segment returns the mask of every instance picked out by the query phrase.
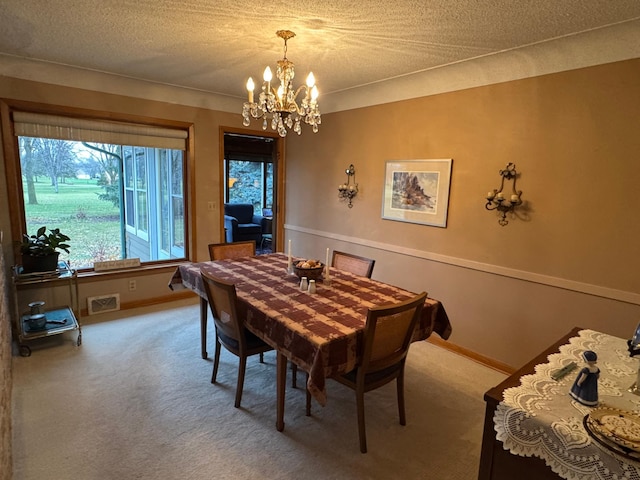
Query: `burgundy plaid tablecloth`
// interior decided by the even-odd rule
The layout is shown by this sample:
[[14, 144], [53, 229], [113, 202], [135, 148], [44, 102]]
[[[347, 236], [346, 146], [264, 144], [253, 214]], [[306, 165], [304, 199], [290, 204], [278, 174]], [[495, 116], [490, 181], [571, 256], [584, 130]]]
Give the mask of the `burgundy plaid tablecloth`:
[[[355, 367], [358, 356], [358, 347], [366, 321], [368, 307], [403, 301], [416, 295], [412, 292], [371, 279], [331, 268], [330, 273], [331, 283], [329, 287], [319, 280], [315, 294], [300, 290], [298, 277], [287, 274], [287, 256], [281, 253], [244, 258], [188, 264], [179, 267], [170, 282], [170, 288], [185, 286], [207, 299], [200, 274], [203, 271], [235, 284], [239, 301], [239, 314], [245, 316], [247, 328], [309, 373], [308, 389], [322, 406], [326, 403], [325, 378], [347, 372]], [[446, 340], [451, 332], [451, 326], [443, 306], [439, 301], [427, 298], [413, 341], [426, 339], [434, 331]]]

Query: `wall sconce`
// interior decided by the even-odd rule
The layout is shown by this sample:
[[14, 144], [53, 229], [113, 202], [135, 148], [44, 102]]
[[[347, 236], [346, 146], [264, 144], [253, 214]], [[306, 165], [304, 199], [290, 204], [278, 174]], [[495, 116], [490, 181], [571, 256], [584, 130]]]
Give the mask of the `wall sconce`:
[[339, 185], [338, 189], [339, 193], [339, 198], [343, 200], [348, 200], [348, 207], [352, 209], [352, 202], [353, 198], [357, 195], [358, 191], [358, 186], [355, 182], [355, 169], [353, 164], [350, 164], [348, 168], [345, 171], [347, 178], [347, 183]]
[[[517, 173], [515, 164], [509, 162], [505, 169], [499, 171], [502, 178], [499, 190], [494, 189], [487, 194], [487, 202], [485, 206], [486, 210], [498, 210], [499, 214], [499, 223], [502, 227], [508, 224], [506, 218], [507, 212], [513, 212], [515, 208], [523, 203], [521, 199], [522, 191], [516, 191], [516, 181]], [[513, 181], [511, 191], [509, 198], [505, 195], [504, 188], [505, 179]]]

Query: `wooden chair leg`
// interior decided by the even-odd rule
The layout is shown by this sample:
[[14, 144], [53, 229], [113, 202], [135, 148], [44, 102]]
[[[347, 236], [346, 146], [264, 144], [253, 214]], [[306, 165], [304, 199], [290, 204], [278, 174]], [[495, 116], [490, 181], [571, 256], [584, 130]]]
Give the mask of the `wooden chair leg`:
[[219, 363], [221, 347], [221, 345], [217, 336], [216, 334], [215, 345], [214, 362], [211, 383], [214, 384], [216, 383], [216, 380]]
[[311, 394], [308, 388], [308, 383], [309, 375], [307, 372], [305, 385], [306, 393], [306, 416], [310, 416], [311, 414]]
[[246, 366], [246, 357], [242, 356], [239, 359], [239, 367], [237, 385], [236, 390], [235, 407], [238, 408], [240, 407], [244, 381]]
[[260, 363], [264, 363], [264, 356], [263, 352], [260, 352], [259, 357], [259, 359]]
[[364, 403], [364, 389], [356, 389], [356, 396], [358, 427], [359, 435], [360, 449], [361, 453], [367, 453], [366, 434], [365, 426]]
[[201, 297], [200, 304], [200, 319], [201, 341], [201, 355], [204, 360], [208, 357], [207, 348], [207, 319], [209, 307], [208, 306], [208, 301], [202, 298]]
[[297, 388], [297, 366], [295, 363], [291, 362], [292, 380], [292, 388]]
[[397, 396], [399, 415], [400, 425], [406, 425], [405, 407], [404, 400], [404, 377], [403, 372], [396, 378], [397, 386]]

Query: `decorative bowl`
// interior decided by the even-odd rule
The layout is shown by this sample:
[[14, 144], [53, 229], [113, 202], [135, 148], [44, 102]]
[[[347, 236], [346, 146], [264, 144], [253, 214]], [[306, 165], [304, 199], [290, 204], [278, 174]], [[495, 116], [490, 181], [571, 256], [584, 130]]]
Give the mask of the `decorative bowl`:
[[308, 280], [317, 280], [321, 279], [324, 269], [325, 265], [320, 262], [315, 262], [315, 266], [311, 267], [307, 267], [299, 266], [297, 265], [302, 265], [306, 262], [302, 261], [293, 264], [294, 272], [298, 278], [307, 277]]
[[27, 323], [29, 330], [41, 330], [46, 328], [47, 320], [45, 314], [36, 314], [28, 316]]

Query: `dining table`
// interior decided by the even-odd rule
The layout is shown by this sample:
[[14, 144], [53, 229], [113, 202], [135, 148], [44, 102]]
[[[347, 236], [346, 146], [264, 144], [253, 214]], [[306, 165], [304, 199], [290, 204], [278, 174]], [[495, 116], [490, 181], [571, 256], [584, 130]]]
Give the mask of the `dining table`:
[[[414, 292], [376, 280], [333, 268], [325, 269], [323, 278], [317, 279], [315, 293], [300, 289], [300, 278], [289, 271], [290, 257], [280, 252], [269, 254], [223, 260], [188, 263], [178, 266], [169, 283], [171, 289], [188, 288], [200, 296], [201, 352], [206, 359], [206, 343], [208, 304], [201, 273], [206, 273], [236, 285], [238, 314], [244, 318], [246, 328], [274, 348], [277, 353], [277, 415], [276, 426], [279, 431], [284, 430], [284, 407], [287, 361], [289, 360], [308, 373], [307, 388], [320, 405], [324, 406], [327, 400], [326, 379], [355, 369], [361, 353], [362, 339], [369, 308], [403, 301], [416, 296]], [[412, 341], [425, 340], [434, 332], [446, 341], [452, 332], [450, 321], [441, 302], [431, 298], [427, 298]]]

